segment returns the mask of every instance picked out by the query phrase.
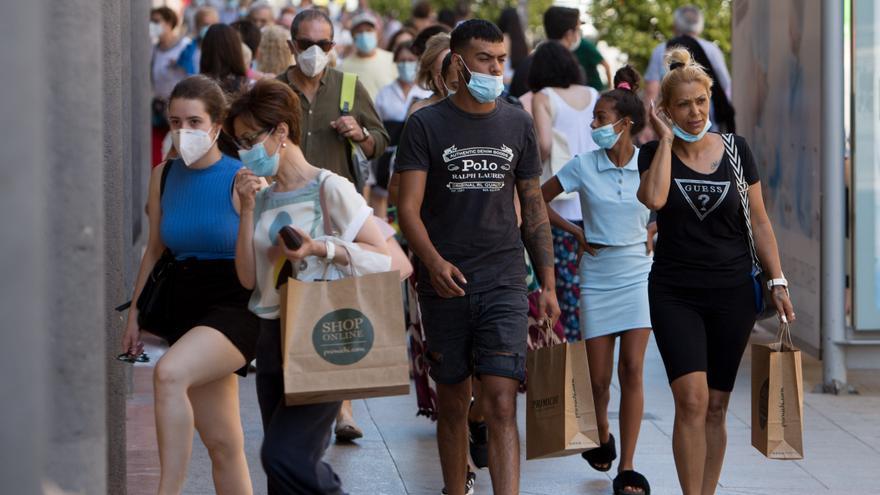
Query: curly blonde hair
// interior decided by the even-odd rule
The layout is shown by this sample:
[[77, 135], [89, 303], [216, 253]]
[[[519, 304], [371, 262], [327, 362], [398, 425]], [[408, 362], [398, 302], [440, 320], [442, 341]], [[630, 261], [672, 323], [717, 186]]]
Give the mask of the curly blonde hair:
[[285, 71], [292, 63], [292, 55], [287, 42], [291, 40], [290, 33], [286, 29], [281, 26], [274, 25], [269, 27], [263, 32], [257, 53], [257, 57], [258, 69], [262, 72], [274, 74], [279, 74]]
[[661, 94], [660, 107], [668, 109], [675, 89], [682, 84], [693, 82], [697, 82], [703, 85], [710, 97], [713, 81], [702, 66], [694, 60], [691, 54], [687, 49], [680, 47], [676, 47], [666, 53], [664, 61], [667, 68], [667, 72], [664, 76], [661, 83]]
[[431, 71], [438, 58], [446, 51], [450, 49], [450, 35], [446, 33], [438, 33], [430, 38], [426, 43], [424, 51], [419, 59], [419, 69], [417, 75], [416, 81], [419, 86], [438, 94], [443, 94], [444, 89], [436, 87], [435, 78]]

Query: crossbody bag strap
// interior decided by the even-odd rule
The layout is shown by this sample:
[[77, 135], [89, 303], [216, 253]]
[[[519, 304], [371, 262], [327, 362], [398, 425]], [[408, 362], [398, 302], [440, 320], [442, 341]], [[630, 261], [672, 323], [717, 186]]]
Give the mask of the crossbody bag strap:
[[[327, 206], [325, 190], [325, 184], [331, 173], [325, 170], [321, 172], [322, 176], [320, 177], [319, 188], [319, 202], [323, 222], [324, 236], [338, 237], [340, 233], [334, 230], [332, 225], [332, 221], [330, 217], [330, 211]], [[351, 254], [346, 246], [337, 244], [337, 247], [343, 249], [349, 258], [349, 268], [350, 276], [357, 276], [353, 261]], [[326, 274], [331, 263], [325, 263], [324, 273], [322, 278], [326, 279]]]
[[734, 135], [730, 133], [726, 133], [721, 135], [729, 162], [733, 168], [743, 212], [748, 239], [748, 243], [753, 264], [759, 272], [763, 271], [760, 261], [757, 255], [754, 239], [751, 221], [749, 200], [748, 196], [749, 186], [745, 179], [737, 147], [735, 143]]
[[320, 205], [323, 224], [324, 235], [337, 237], [340, 234], [333, 229], [333, 228], [329, 210], [326, 203], [325, 184], [331, 173], [322, 170], [319, 185], [319, 205]]

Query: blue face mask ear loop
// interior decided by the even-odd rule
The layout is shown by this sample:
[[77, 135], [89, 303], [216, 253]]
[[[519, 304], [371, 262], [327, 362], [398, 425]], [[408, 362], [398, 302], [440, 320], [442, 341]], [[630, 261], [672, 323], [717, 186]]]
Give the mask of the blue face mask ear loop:
[[[281, 149], [286, 146], [285, 145], [283, 138], [279, 143], [280, 144], [276, 147], [276, 151], [273, 154], [272, 156], [279, 155], [279, 164], [280, 162], [280, 153]], [[266, 140], [267, 139], [277, 130], [277, 126], [275, 129], [274, 127], [267, 136]]]

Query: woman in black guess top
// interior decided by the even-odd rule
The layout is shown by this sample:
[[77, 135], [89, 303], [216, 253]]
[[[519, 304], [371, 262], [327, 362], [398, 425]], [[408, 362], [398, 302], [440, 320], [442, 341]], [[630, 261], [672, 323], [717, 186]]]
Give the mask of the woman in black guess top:
[[[667, 56], [668, 73], [663, 78], [659, 108], [671, 122], [669, 126], [654, 109], [650, 121], [660, 140], [642, 146], [639, 158], [641, 177], [638, 199], [657, 214], [659, 238], [649, 279], [649, 300], [653, 330], [670, 382], [676, 409], [673, 439], [675, 461], [683, 494], [713, 494], [719, 479], [726, 444], [725, 415], [740, 361], [756, 318], [755, 295], [751, 272], [753, 263], [733, 164], [729, 163], [721, 134], [708, 133], [711, 79], [684, 48], [673, 49]], [[779, 314], [791, 322], [795, 317], [782, 272], [775, 236], [763, 202], [758, 174], [751, 152], [743, 137], [734, 137], [748, 189], [753, 235], [759, 260], [773, 280], [773, 301]]]

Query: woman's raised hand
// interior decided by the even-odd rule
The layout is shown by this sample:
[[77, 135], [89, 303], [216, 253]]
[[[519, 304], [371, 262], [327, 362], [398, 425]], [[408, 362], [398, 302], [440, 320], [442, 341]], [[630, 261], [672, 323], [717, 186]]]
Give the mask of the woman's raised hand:
[[664, 116], [660, 114], [660, 110], [655, 107], [653, 100], [651, 102], [651, 109], [649, 113], [649, 120], [652, 128], [657, 135], [659, 140], [667, 139], [672, 140], [674, 135], [669, 124]]
[[235, 184], [235, 188], [240, 200], [242, 211], [253, 211], [255, 204], [255, 194], [262, 188], [262, 184], [259, 178], [249, 169], [243, 167], [236, 173]]

